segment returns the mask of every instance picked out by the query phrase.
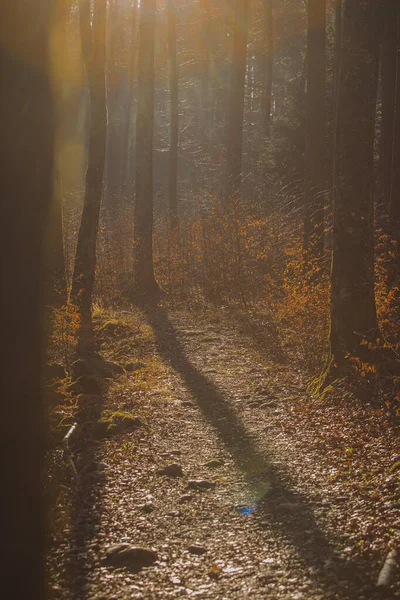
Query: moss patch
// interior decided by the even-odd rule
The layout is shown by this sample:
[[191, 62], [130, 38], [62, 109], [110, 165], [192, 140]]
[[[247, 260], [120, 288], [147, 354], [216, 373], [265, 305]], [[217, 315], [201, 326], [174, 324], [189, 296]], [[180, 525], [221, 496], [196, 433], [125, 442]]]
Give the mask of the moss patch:
[[130, 413], [122, 411], [114, 411], [105, 410], [97, 422], [94, 428], [93, 435], [94, 439], [101, 439], [112, 435], [129, 432], [144, 426], [144, 422], [138, 417]]

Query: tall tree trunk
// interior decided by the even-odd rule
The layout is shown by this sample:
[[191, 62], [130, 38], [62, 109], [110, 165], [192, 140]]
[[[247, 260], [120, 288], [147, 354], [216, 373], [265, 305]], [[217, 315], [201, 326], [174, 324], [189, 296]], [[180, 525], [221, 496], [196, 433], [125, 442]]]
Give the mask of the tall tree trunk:
[[397, 26], [397, 34], [396, 53], [397, 57], [396, 64], [396, 79], [395, 98], [394, 115], [393, 138], [391, 179], [389, 217], [389, 231], [395, 246], [393, 250], [394, 255], [389, 266], [388, 281], [389, 288], [400, 282], [400, 7], [397, 5], [397, 16], [396, 20]]
[[169, 214], [170, 232], [177, 241], [179, 233], [178, 198], [177, 187], [178, 165], [178, 147], [179, 125], [179, 102], [177, 53], [176, 34], [176, 13], [175, 0], [167, 0], [168, 38], [169, 64], [170, 98], [170, 113], [171, 117], [170, 126], [169, 170], [168, 181], [168, 198]]
[[244, 100], [246, 67], [249, 9], [249, 0], [236, 0], [235, 7], [235, 11], [233, 41], [233, 53], [232, 76], [230, 95], [230, 102], [228, 111], [227, 138], [227, 157], [226, 188], [225, 197], [228, 199], [236, 194], [240, 187], [241, 176], [242, 154], [243, 125], [244, 115]]
[[44, 529], [43, 498], [44, 418], [41, 397], [41, 372], [43, 353], [43, 243], [49, 207], [52, 201], [54, 141], [53, 104], [49, 68], [50, 11], [53, 3], [48, 0], [36, 1], [14, 0], [0, 3], [0, 189], [2, 208], [0, 223], [0, 263], [2, 278], [0, 297], [0, 323], [2, 351], [0, 375], [3, 400], [0, 411], [0, 455], [2, 460], [1, 505], [2, 558], [0, 569], [3, 594], [12, 600], [26, 598], [37, 600], [45, 599], [44, 564]]
[[333, 102], [333, 113], [335, 120], [336, 118], [337, 102], [339, 86], [340, 58], [341, 54], [342, 32], [342, 20], [343, 0], [335, 0], [335, 36], [334, 59], [334, 79]]
[[46, 229], [45, 248], [44, 254], [45, 258], [44, 270], [45, 276], [45, 301], [52, 306], [59, 307], [65, 303], [68, 295], [67, 290], [66, 267], [64, 253], [63, 226], [63, 188], [61, 168], [59, 156], [56, 148], [55, 150], [56, 155], [54, 169], [54, 190], [52, 202], [48, 214], [48, 225]]
[[336, 131], [335, 171], [334, 176], [334, 212], [331, 311], [330, 347], [333, 364], [343, 365], [347, 354], [362, 356], [362, 351], [367, 347], [360, 342], [376, 340], [378, 329], [374, 294], [373, 203], [373, 152], [378, 72], [378, 0], [346, 0], [343, 27], [343, 36]]
[[212, 121], [213, 117], [212, 111], [213, 89], [211, 77], [212, 66], [215, 66], [213, 51], [213, 44], [216, 40], [215, 29], [215, 16], [213, 20], [210, 2], [210, 0], [200, 0], [198, 12], [201, 21], [199, 35], [200, 79], [200, 105], [199, 134], [204, 166], [199, 171], [199, 186], [201, 189], [201, 198], [206, 197], [212, 184], [210, 180], [211, 146]]
[[209, 0], [200, 0], [199, 6], [201, 22], [200, 29], [200, 50], [201, 72], [201, 89], [200, 93], [201, 99], [201, 108], [200, 131], [203, 146], [206, 150], [209, 140], [209, 134], [210, 120], [209, 109], [210, 111], [209, 101], [210, 89], [209, 91], [210, 79], [210, 48], [209, 19], [210, 5]]
[[138, 84], [138, 100], [136, 124], [136, 198], [134, 216], [134, 271], [135, 297], [142, 301], [155, 301], [159, 293], [159, 288], [155, 279], [153, 259], [153, 153], [154, 113], [154, 56], [155, 32], [156, 0], [141, 0], [140, 7]]
[[104, 201], [104, 205], [111, 219], [111, 226], [115, 226], [117, 212], [120, 204], [120, 198], [122, 163], [122, 155], [123, 149], [121, 143], [122, 133], [120, 119], [120, 101], [122, 77], [122, 68], [120, 62], [121, 47], [123, 46], [123, 30], [121, 26], [120, 9], [120, 0], [110, 0], [108, 11], [107, 45], [106, 60], [106, 81], [108, 116], [105, 174], [106, 190]]
[[396, 86], [396, 66], [397, 44], [397, 20], [398, 4], [397, 0], [386, 0], [383, 15], [382, 34], [383, 32], [382, 45], [381, 75], [382, 83], [382, 114], [380, 144], [379, 169], [379, 175], [380, 185], [383, 197], [383, 203], [388, 207], [390, 200], [391, 177], [392, 163], [394, 117]]
[[125, 191], [130, 181], [130, 175], [128, 172], [129, 166], [131, 163], [130, 156], [131, 146], [130, 144], [132, 127], [131, 126], [133, 111], [133, 95], [135, 80], [135, 67], [137, 43], [137, 0], [134, 0], [132, 7], [131, 35], [130, 44], [130, 51], [128, 65], [128, 93], [126, 107], [126, 119], [123, 142], [122, 146], [124, 150], [122, 160], [122, 191]]
[[[213, 121], [211, 129], [211, 139], [210, 148], [213, 152], [215, 156], [220, 155], [226, 147], [227, 135], [227, 109], [229, 94], [231, 66], [228, 60], [231, 48], [231, 38], [230, 34], [231, 26], [231, 3], [226, 0], [221, 0], [218, 4], [218, 11], [216, 16], [212, 33], [213, 37], [213, 42], [211, 54], [212, 66], [212, 82], [214, 89], [214, 106]], [[221, 192], [225, 186], [225, 181], [221, 181]]]
[[88, 162], [84, 203], [77, 245], [71, 293], [71, 298], [79, 307], [85, 321], [90, 322], [93, 289], [95, 280], [96, 256], [96, 248], [102, 192], [106, 142], [107, 118], [107, 109], [105, 83], [106, 12], [106, 0], [94, 0], [93, 27], [90, 21], [90, 0], [81, 0], [80, 7], [80, 21], [83, 56], [86, 68], [89, 89], [90, 103], [90, 133]]
[[306, 257], [306, 263], [309, 257], [323, 258], [324, 244], [324, 191], [326, 187], [326, 175], [325, 124], [326, 120], [325, 107], [325, 0], [308, 0], [307, 60], [307, 94], [306, 147], [305, 174], [305, 207], [303, 247]]
[[66, 29], [68, 16], [71, 6], [69, 0], [56, 0], [53, 5], [52, 14], [51, 59], [53, 79], [55, 119], [56, 139], [55, 149], [54, 188], [53, 200], [50, 207], [48, 216], [47, 233], [45, 240], [44, 264], [45, 284], [45, 297], [46, 303], [55, 306], [61, 306], [67, 299], [67, 292], [66, 269], [64, 254], [63, 231], [63, 186], [60, 159], [60, 151], [64, 140], [62, 139], [65, 116], [67, 108], [64, 98], [64, 69], [66, 53]]
[[271, 120], [272, 98], [273, 61], [273, 50], [274, 46], [273, 39], [273, 0], [266, 0], [265, 7], [265, 21], [266, 43], [265, 77], [264, 88], [264, 100], [263, 104], [264, 114], [264, 132], [266, 137], [270, 137]]

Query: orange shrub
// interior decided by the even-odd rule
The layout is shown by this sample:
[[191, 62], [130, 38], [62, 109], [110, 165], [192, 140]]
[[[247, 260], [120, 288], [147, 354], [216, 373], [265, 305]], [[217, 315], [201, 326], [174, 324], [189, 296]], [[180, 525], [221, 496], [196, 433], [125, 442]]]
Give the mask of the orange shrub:
[[301, 242], [299, 240], [286, 248], [284, 252], [287, 260], [281, 283], [277, 285], [270, 281], [266, 288], [266, 301], [272, 306], [278, 326], [286, 345], [309, 370], [317, 374], [322, 367], [326, 359], [328, 344], [329, 322], [330, 284], [328, 274], [320, 273], [315, 261], [309, 264], [309, 268], [305, 271]]
[[80, 325], [80, 314], [77, 306], [68, 301], [67, 303], [59, 308], [54, 308], [51, 310], [50, 323], [50, 334], [48, 342], [48, 353], [52, 359], [62, 363], [68, 371], [74, 359], [77, 340], [77, 336]]

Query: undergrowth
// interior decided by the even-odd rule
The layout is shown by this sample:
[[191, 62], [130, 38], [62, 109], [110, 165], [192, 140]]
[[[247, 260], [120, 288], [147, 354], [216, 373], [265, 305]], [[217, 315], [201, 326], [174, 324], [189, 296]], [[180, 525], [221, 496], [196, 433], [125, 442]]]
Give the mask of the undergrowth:
[[[169, 234], [166, 220], [161, 215], [154, 228], [154, 262], [157, 281], [167, 293], [167, 303], [170, 308], [194, 311], [212, 307], [234, 307], [248, 314], [259, 313], [267, 317], [286, 353], [313, 379], [323, 372], [328, 359], [329, 339], [331, 236], [331, 215], [326, 215], [326, 247], [322, 265], [309, 261], [306, 269], [302, 246], [302, 214], [297, 193], [274, 189], [274, 209], [270, 208], [270, 199], [251, 203], [239, 195], [223, 201], [215, 195], [208, 195], [189, 211], [182, 209], [180, 217], [180, 241]], [[98, 337], [103, 341], [103, 351], [116, 360], [125, 361], [130, 349], [120, 341], [114, 348], [109, 342], [118, 338], [132, 309], [130, 302], [133, 265], [133, 218], [131, 206], [121, 206], [115, 215], [113, 224], [100, 230], [96, 279], [95, 304], [93, 314]], [[388, 273], [394, 250], [391, 237], [378, 231], [376, 243], [375, 293], [381, 336], [380, 346], [394, 351], [395, 355], [400, 355], [400, 285], [388, 285]], [[351, 359], [348, 371], [364, 382], [375, 382], [383, 376], [381, 371], [375, 371], [374, 361]], [[58, 319], [58, 355], [66, 362], [70, 361], [70, 337], [62, 330], [69, 315], [59, 314]], [[142, 333], [130, 324], [130, 333], [139, 343]], [[289, 219], [285, 211], [289, 205], [294, 212]]]

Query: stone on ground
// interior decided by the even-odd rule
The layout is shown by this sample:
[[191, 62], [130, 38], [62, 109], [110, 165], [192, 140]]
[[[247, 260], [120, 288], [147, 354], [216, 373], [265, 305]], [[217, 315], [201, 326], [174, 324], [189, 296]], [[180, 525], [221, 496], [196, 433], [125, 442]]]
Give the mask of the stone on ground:
[[136, 572], [155, 563], [158, 559], [157, 553], [151, 549], [143, 547], [131, 545], [127, 543], [120, 543], [109, 547], [104, 558], [104, 563], [110, 566], [118, 568], [121, 567], [125, 567], [130, 570]]
[[205, 480], [191, 480], [188, 482], [187, 489], [201, 490], [199, 491], [214, 489], [217, 483]]
[[169, 477], [182, 477], [183, 475], [183, 470], [181, 465], [177, 463], [172, 463], [168, 465], [167, 465], [161, 469], [160, 468], [159, 474], [165, 475]]

